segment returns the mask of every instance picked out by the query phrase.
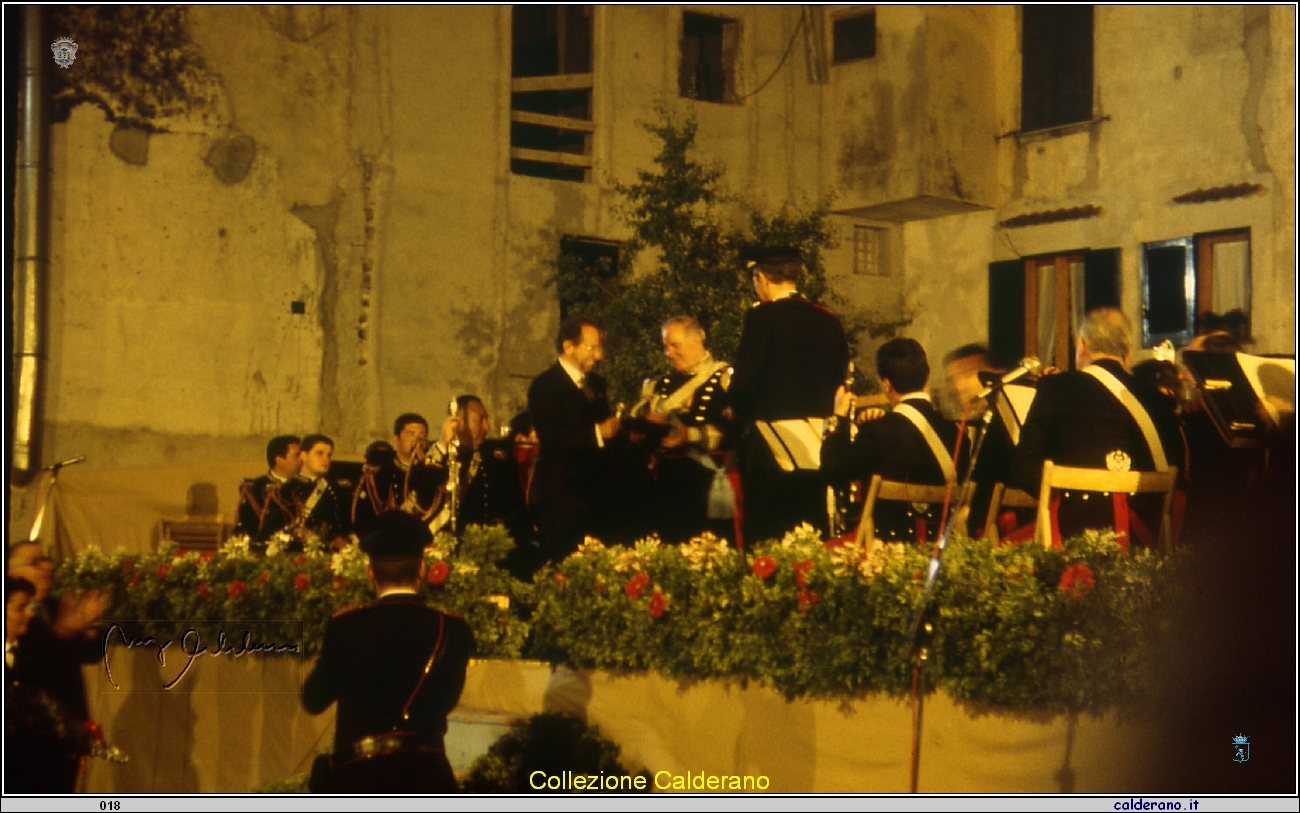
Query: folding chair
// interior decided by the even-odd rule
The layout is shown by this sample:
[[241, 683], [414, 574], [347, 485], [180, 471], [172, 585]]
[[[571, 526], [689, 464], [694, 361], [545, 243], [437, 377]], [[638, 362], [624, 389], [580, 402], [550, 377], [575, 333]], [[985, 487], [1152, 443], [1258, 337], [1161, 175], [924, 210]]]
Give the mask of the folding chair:
[[[942, 506], [947, 494], [948, 485], [924, 485], [885, 480], [878, 474], [872, 477], [865, 500], [856, 540], [860, 545], [875, 539], [874, 511], [877, 501], [894, 501], [912, 503], [923, 503]], [[954, 513], [954, 530], [966, 534], [966, 520], [969, 513], [969, 494], [973, 494], [976, 484], [972, 482], [965, 502], [960, 505], [950, 504], [949, 511]], [[953, 498], [960, 499], [960, 487], [954, 483]]]
[[1036, 508], [1038, 504], [1032, 495], [1020, 489], [1008, 488], [1003, 483], [996, 483], [993, 490], [985, 527], [985, 538], [995, 544], [999, 543], [999, 534], [997, 522], [1002, 507], [1017, 508]]
[[1051, 489], [1096, 492], [1109, 494], [1164, 493], [1158, 544], [1165, 553], [1170, 552], [1173, 540], [1172, 527], [1172, 508], [1174, 489], [1177, 478], [1177, 467], [1172, 467], [1166, 472], [1115, 472], [1099, 469], [1059, 466], [1049, 461], [1044, 462], [1038, 505], [1038, 515], [1035, 540], [1048, 549], [1053, 545], [1051, 506]]

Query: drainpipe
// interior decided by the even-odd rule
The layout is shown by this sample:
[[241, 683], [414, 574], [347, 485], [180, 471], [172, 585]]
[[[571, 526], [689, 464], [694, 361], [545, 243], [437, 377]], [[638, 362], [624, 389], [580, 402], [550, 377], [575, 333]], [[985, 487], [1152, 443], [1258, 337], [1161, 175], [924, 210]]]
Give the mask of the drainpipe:
[[18, 125], [19, 151], [16, 176], [14, 293], [15, 303], [14, 369], [16, 389], [12, 451], [12, 475], [15, 482], [23, 485], [30, 480], [39, 468], [40, 391], [43, 377], [43, 347], [45, 286], [48, 275], [48, 192], [44, 181], [47, 174], [47, 106], [44, 76], [45, 60], [51, 58], [43, 34], [42, 15], [39, 5], [26, 5], [23, 10], [23, 35], [21, 61], [21, 107]]

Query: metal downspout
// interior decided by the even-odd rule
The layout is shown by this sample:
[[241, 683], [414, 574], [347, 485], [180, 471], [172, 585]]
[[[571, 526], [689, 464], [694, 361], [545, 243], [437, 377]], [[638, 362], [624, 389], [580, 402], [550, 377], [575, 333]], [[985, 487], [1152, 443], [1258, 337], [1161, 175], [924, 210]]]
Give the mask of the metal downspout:
[[47, 106], [44, 76], [46, 49], [40, 6], [28, 5], [23, 8], [23, 34], [21, 64], [21, 108], [18, 128], [19, 152], [17, 159], [15, 206], [15, 247], [14, 288], [15, 305], [14, 368], [16, 391], [12, 453], [12, 475], [15, 483], [27, 483], [39, 468], [40, 395], [43, 376], [45, 303], [49, 261], [48, 254], [47, 129]]

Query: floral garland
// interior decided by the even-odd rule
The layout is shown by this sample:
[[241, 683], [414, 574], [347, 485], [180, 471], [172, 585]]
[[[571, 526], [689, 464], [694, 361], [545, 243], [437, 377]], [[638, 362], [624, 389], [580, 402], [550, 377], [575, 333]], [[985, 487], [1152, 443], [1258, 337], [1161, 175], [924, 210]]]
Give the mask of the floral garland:
[[[471, 527], [460, 542], [441, 534], [426, 551], [427, 577], [422, 596], [430, 605], [465, 616], [473, 628], [478, 656], [540, 658], [581, 668], [658, 671], [670, 677], [757, 679], [791, 696], [843, 698], [874, 690], [902, 694], [910, 688], [911, 660], [905, 633], [923, 587], [928, 555], [916, 547], [876, 542], [827, 548], [809, 526], [741, 554], [709, 534], [679, 546], [663, 545], [653, 536], [628, 547], [608, 547], [590, 537], [565, 561], [539, 571], [531, 585], [518, 582], [495, 565], [514, 544], [502, 528]], [[1123, 553], [1111, 534], [1088, 533], [1052, 550], [957, 538], [950, 542], [932, 600], [925, 672], [926, 690], [942, 688], [953, 697], [1012, 709], [1054, 712], [1097, 710], [1148, 695], [1153, 684], [1144, 652], [1164, 627], [1183, 558]], [[374, 600], [363, 554], [354, 545], [332, 554], [316, 546], [301, 554], [253, 555], [237, 541], [214, 554], [178, 554], [169, 549], [139, 557], [88, 550], [61, 565], [57, 589], [112, 588], [116, 601], [104, 618], [139, 620], [145, 625], [191, 619], [292, 620], [305, 628], [307, 653], [317, 651], [325, 620], [340, 609]]]

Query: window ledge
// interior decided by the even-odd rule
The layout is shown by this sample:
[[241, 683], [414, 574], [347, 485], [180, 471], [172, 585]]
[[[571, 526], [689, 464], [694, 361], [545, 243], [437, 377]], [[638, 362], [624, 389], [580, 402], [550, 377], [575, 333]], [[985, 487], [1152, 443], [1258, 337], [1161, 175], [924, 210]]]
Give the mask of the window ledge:
[[1099, 129], [1101, 124], [1110, 120], [1110, 116], [1102, 116], [1083, 121], [1029, 131], [1012, 131], [997, 138], [1000, 139], [1014, 136], [1019, 144], [1024, 144], [1047, 140]]

